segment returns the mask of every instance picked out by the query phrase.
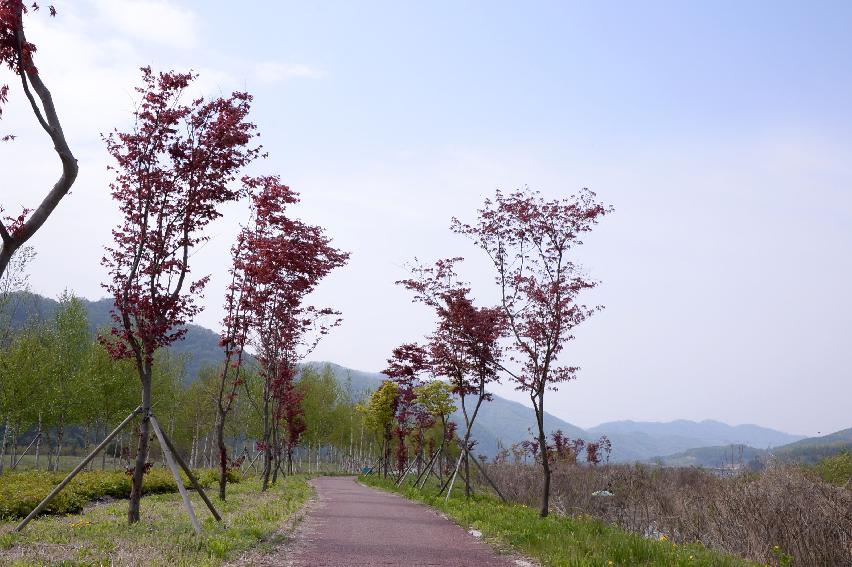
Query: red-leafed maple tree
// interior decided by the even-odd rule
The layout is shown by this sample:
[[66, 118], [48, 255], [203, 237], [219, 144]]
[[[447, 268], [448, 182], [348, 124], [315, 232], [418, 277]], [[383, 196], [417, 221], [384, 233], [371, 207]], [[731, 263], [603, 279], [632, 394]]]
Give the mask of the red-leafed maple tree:
[[[0, 219], [0, 277], [4, 273], [14, 253], [37, 232], [70, 189], [78, 175], [78, 165], [66, 141], [52, 96], [34, 63], [35, 45], [27, 41], [24, 29], [24, 16], [31, 10], [36, 11], [40, 6], [35, 2], [28, 7], [23, 0], [0, 0], [0, 67], [7, 67], [19, 77], [23, 91], [39, 124], [50, 138], [61, 164], [62, 171], [57, 181], [35, 209], [26, 209], [18, 216]], [[0, 83], [0, 119], [9, 93], [8, 85]], [[0, 135], [0, 141], [9, 141], [14, 135]], [[50, 5], [50, 16], [55, 15], [55, 9]]]
[[287, 459], [286, 466], [287, 474], [293, 474], [293, 453], [307, 427], [302, 403], [304, 399], [304, 392], [298, 389], [292, 376], [276, 388], [277, 394], [277, 420], [284, 425], [282, 444]]
[[245, 381], [242, 375], [251, 320], [246, 299], [252, 284], [250, 277], [246, 272], [243, 257], [246, 252], [246, 243], [247, 237], [245, 231], [241, 231], [231, 249], [232, 265], [230, 269], [231, 281], [226, 291], [225, 304], [226, 315], [223, 320], [223, 329], [220, 339], [220, 345], [224, 352], [224, 359], [220, 373], [217, 391], [216, 406], [217, 414], [215, 426], [215, 432], [219, 458], [220, 477], [219, 482], [219, 496], [223, 501], [226, 497], [227, 477], [229, 462], [225, 440], [225, 427], [227, 418], [233, 408], [239, 388]]
[[473, 445], [471, 438], [472, 428], [483, 402], [490, 400], [492, 395], [486, 389], [489, 384], [499, 381], [499, 373], [501, 354], [500, 339], [504, 332], [503, 309], [498, 307], [476, 307], [469, 296], [470, 288], [459, 280], [454, 268], [460, 257], [437, 261], [434, 267], [417, 266], [412, 270], [415, 277], [397, 282], [415, 293], [415, 302], [422, 302], [434, 309], [438, 320], [436, 330], [429, 338], [431, 372], [435, 375], [447, 378], [452, 386], [453, 393], [458, 396], [465, 421], [465, 432], [462, 440], [466, 495], [470, 496], [470, 465], [469, 452]]
[[220, 215], [218, 206], [238, 199], [245, 190], [238, 180], [240, 170], [259, 155], [259, 148], [254, 146], [255, 126], [246, 120], [252, 96], [242, 92], [210, 100], [196, 98], [184, 103], [182, 95], [196, 76], [189, 73], [153, 73], [150, 68], [143, 68], [139, 105], [135, 113], [135, 127], [129, 132], [115, 132], [105, 137], [108, 150], [115, 161], [111, 192], [124, 218], [113, 231], [114, 243], [107, 247], [103, 263], [108, 270], [110, 281], [104, 285], [114, 298], [114, 340], [105, 340], [104, 344], [115, 358], [130, 358], [135, 362], [142, 388], [142, 418], [128, 514], [129, 523], [138, 521], [143, 476], [148, 452], [152, 373], [155, 351], [183, 337], [186, 323], [202, 309], [195, 301], [206, 284], [208, 276], [190, 280], [190, 258], [193, 250], [206, 239], [204, 228]]
[[581, 291], [595, 287], [596, 282], [589, 279], [572, 260], [570, 255], [574, 247], [582, 243], [580, 238], [592, 229], [601, 217], [611, 212], [612, 208], [597, 202], [595, 194], [585, 189], [570, 198], [546, 200], [538, 193], [526, 189], [506, 194], [498, 191], [493, 201], [489, 198], [478, 212], [478, 221], [471, 225], [453, 219], [452, 230], [468, 237], [489, 256], [496, 271], [496, 281], [501, 291], [502, 309], [510, 335], [513, 358], [520, 366], [516, 369], [503, 368], [515, 381], [518, 389], [529, 393], [535, 412], [539, 446], [544, 454], [541, 460], [544, 476], [541, 517], [548, 515], [551, 475], [544, 424], [545, 392], [575, 377], [578, 368], [561, 364], [560, 356], [574, 329], [600, 307], [588, 307], [576, 302]]
[[397, 438], [396, 458], [398, 471], [402, 473], [408, 461], [408, 451], [406, 440], [418, 425], [421, 433], [427, 417], [419, 408], [415, 389], [420, 383], [420, 375], [430, 368], [429, 354], [422, 346], [412, 343], [408, 343], [395, 348], [392, 353], [392, 357], [388, 361], [388, 368], [382, 372], [398, 385], [398, 403], [396, 411], [396, 427], [394, 433]]
[[[245, 233], [246, 253], [244, 257], [244, 271], [251, 284], [245, 299], [252, 322], [251, 334], [264, 381], [262, 404], [264, 431], [260, 446], [264, 449], [263, 490], [276, 479], [280, 464], [282, 445], [279, 424], [297, 413], [291, 405], [302, 402], [293, 396], [292, 385], [298, 370], [297, 363], [314, 349], [322, 337], [341, 322], [340, 313], [330, 308], [317, 308], [306, 303], [307, 297], [327, 274], [348, 262], [348, 254], [333, 247], [329, 238], [321, 227], [310, 225], [288, 215], [286, 208], [299, 200], [297, 194], [272, 175], [247, 180], [252, 192], [254, 223]], [[288, 423], [288, 435], [298, 429], [294, 420], [292, 427]]]

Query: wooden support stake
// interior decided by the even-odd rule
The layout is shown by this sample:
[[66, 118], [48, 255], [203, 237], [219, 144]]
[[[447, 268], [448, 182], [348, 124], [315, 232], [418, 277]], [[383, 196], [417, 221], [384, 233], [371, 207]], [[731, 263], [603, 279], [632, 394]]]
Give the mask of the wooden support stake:
[[416, 479], [414, 485], [417, 488], [421, 480], [424, 476], [428, 479], [434, 465], [435, 460], [442, 450], [442, 446], [433, 454], [430, 460], [424, 469]]
[[14, 464], [10, 468], [10, 470], [14, 470], [35, 442], [41, 437], [42, 433], [40, 431], [33, 439], [30, 443], [17, 459]]
[[[433, 465], [429, 472], [429, 476], [434, 476], [436, 480], [440, 483], [444, 482], [442, 477], [437, 473], [435, 471], [435, 465]], [[427, 477], [422, 480], [421, 484], [420, 488], [422, 489], [425, 485], [428, 479], [428, 475]], [[437, 464], [437, 460], [436, 463], [434, 464]]]
[[192, 526], [197, 535], [201, 535], [201, 528], [196, 516], [187, 492], [185, 488], [172, 453], [168, 446], [157, 421], [151, 414], [149, 418], [155, 433], [160, 443], [167, 465], [171, 472], [176, 482], [181, 497], [189, 515]]
[[438, 497], [449, 484], [447, 495], [445, 502], [448, 502], [459, 468], [463, 457], [465, 453], [461, 451], [452, 475], [438, 493]]
[[482, 473], [485, 478], [501, 499], [505, 504], [507, 501], [495, 484], [489, 477], [481, 463], [468, 452], [469, 458], [473, 459], [473, 461]]
[[251, 459], [246, 467], [246, 468], [251, 467], [255, 468], [255, 473], [257, 472], [256, 463], [258, 457], [262, 454], [259, 450], [252, 459], [251, 457]]
[[[199, 494], [216, 520], [220, 522], [223, 521], [221, 517], [207, 495], [194, 474], [184, 461], [180, 455], [176, 450], [169, 437], [161, 430], [162, 435], [169, 450], [170, 450], [178, 464], [186, 474], [193, 487]], [[151, 416], [152, 421], [156, 421], [155, 416]]]
[[401, 485], [407, 476], [409, 472], [416, 462], [416, 459], [411, 461], [411, 462], [402, 474], [396, 483], [396, 487], [402, 486]]
[[52, 490], [15, 528], [14, 531], [19, 532], [50, 503], [61, 490], [119, 433], [138, 413], [142, 411], [142, 407], [140, 405], [129, 415], [80, 463], [67, 475], [63, 481]]

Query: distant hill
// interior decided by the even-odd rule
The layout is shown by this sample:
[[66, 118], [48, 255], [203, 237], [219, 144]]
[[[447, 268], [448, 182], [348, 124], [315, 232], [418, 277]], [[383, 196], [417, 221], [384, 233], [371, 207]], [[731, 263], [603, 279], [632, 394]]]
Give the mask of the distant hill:
[[[214, 365], [221, 363], [222, 351], [218, 345], [219, 335], [211, 330], [191, 323], [187, 327], [187, 333], [184, 339], [173, 344], [170, 348], [172, 352], [186, 356], [186, 381], [192, 381], [203, 366]], [[30, 293], [16, 293], [8, 305], [11, 312], [11, 321], [13, 328], [20, 328], [30, 321], [48, 321], [53, 318], [59, 304], [57, 300]], [[106, 298], [95, 301], [80, 298], [87, 311], [90, 329], [93, 334], [99, 330], [111, 327], [113, 323], [110, 313], [113, 307], [113, 299]]]
[[801, 435], [794, 435], [755, 425], [749, 424], [732, 426], [715, 420], [704, 420], [699, 422], [686, 420], [678, 420], [667, 422], [638, 422], [626, 420], [624, 421], [608, 422], [589, 429], [590, 432], [611, 434], [642, 433], [657, 437], [670, 437], [709, 440], [715, 440], [718, 445], [729, 444], [744, 444], [764, 448], [773, 447], [790, 443], [805, 438]]
[[806, 438], [770, 449], [761, 449], [744, 445], [731, 444], [724, 446], [712, 446], [693, 448], [674, 454], [657, 457], [649, 460], [668, 466], [687, 466], [718, 467], [740, 462], [747, 464], [757, 461], [765, 462], [772, 457], [783, 462], [793, 462], [813, 464], [825, 457], [852, 450], [852, 427], [825, 436]]
[[780, 458], [810, 463], [816, 462], [824, 457], [847, 451], [852, 451], [852, 427], [823, 436], [808, 438], [773, 449], [773, 453]]
[[757, 461], [763, 462], [769, 455], [768, 451], [744, 445], [736, 445], [732, 444], [723, 446], [712, 446], [693, 448], [671, 455], [656, 457], [649, 460], [655, 463], [671, 467], [687, 467], [720, 468], [728, 467], [732, 465], [748, 465]]
[[[680, 420], [665, 423], [624, 421], [610, 422], [585, 430], [547, 413], [545, 423], [548, 433], [559, 429], [569, 437], [593, 440], [604, 434], [611, 439], [613, 446], [612, 460], [616, 462], [645, 461], [658, 456], [673, 456], [691, 450], [742, 444], [760, 449], [773, 448], [781, 452], [780, 446], [800, 441], [803, 437], [753, 425], [730, 426], [717, 421], [707, 420], [699, 422]], [[478, 441], [477, 452], [493, 457], [501, 445], [505, 447], [530, 438], [530, 428], [534, 427], [534, 413], [532, 409], [519, 403], [495, 396], [492, 402], [484, 404], [472, 433]], [[169, 347], [172, 351], [187, 356], [186, 381], [192, 381], [203, 366], [220, 364], [222, 355], [217, 332], [195, 325], [188, 325], [185, 338]], [[30, 320], [48, 320], [53, 317], [59, 302], [55, 300], [30, 293], [18, 293], [10, 304], [10, 317], [14, 327], [20, 327]], [[330, 362], [308, 362], [312, 366], [320, 369], [328, 365], [341, 384], [349, 383], [356, 398], [375, 390], [384, 378], [383, 374], [349, 369]], [[111, 325], [112, 299], [92, 301], [80, 298], [87, 310], [92, 331]], [[792, 455], [798, 451], [813, 454], [821, 449], [792, 446], [787, 451]], [[460, 424], [464, 421], [459, 413], [452, 418]], [[842, 436], [828, 441], [844, 442]]]
[[713, 420], [696, 421], [678, 420], [667, 422], [639, 422], [627, 420], [604, 423], [587, 430], [594, 435], [607, 435], [613, 443], [613, 459], [619, 462], [651, 459], [655, 457], [677, 454], [695, 448], [704, 448], [712, 446], [743, 445], [760, 448], [770, 448], [803, 439], [802, 435], [794, 435], [751, 424], [733, 426]]
[[[477, 417], [472, 436], [478, 441], [476, 452], [492, 457], [496, 454], [500, 445], [507, 446], [531, 438], [528, 429], [534, 425], [534, 410], [519, 403], [495, 396], [493, 401], [485, 404]], [[218, 345], [219, 335], [212, 330], [195, 325], [188, 325], [185, 338], [173, 344], [170, 351], [186, 355], [186, 381], [193, 381], [202, 367], [221, 363], [222, 351]], [[53, 318], [59, 304], [56, 300], [31, 293], [19, 293], [10, 304], [14, 307], [11, 316], [13, 327], [20, 328], [30, 321], [47, 321]], [[385, 376], [379, 373], [349, 369], [330, 362], [309, 362], [305, 364], [320, 370], [328, 366], [341, 384], [345, 386], [348, 380], [355, 399], [368, 395], [378, 387]], [[107, 298], [95, 301], [80, 298], [88, 313], [90, 327], [93, 332], [113, 325], [110, 313], [113, 306], [112, 299]], [[583, 430], [547, 413], [545, 423], [549, 431], [560, 429], [567, 435], [573, 437], [589, 437]], [[458, 411], [452, 419], [461, 425], [464, 419]]]

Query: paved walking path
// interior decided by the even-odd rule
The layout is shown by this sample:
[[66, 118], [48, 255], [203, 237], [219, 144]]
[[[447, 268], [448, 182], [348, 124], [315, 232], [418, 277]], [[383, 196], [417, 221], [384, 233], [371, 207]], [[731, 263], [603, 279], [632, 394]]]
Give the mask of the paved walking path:
[[294, 567], [437, 566], [467, 567], [504, 566], [518, 566], [510, 557], [496, 555], [492, 549], [452, 522], [438, 515], [436, 511], [398, 496], [358, 484], [353, 477], [321, 477], [311, 481], [317, 492], [318, 499], [300, 528], [295, 547], [291, 552], [289, 564]]

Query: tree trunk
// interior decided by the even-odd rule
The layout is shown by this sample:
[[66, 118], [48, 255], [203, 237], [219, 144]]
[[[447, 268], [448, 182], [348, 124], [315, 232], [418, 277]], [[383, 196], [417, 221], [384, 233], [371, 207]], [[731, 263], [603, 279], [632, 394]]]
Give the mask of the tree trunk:
[[470, 470], [469, 455], [470, 457], [468, 435], [466, 435], [463, 448], [464, 454], [464, 465], [465, 487], [465, 495], [469, 500], [471, 493]]
[[17, 459], [18, 439], [20, 425], [16, 425], [13, 430], [12, 435], [12, 450], [10, 462], [10, 467], [13, 467]]
[[[104, 448], [103, 452], [102, 450], [101, 469], [103, 471], [107, 470], [106, 469], [107, 448]], [[103, 428], [104, 438], [107, 434], [107, 427], [105, 423], [103, 424]]]
[[56, 445], [54, 463], [53, 470], [58, 471], [60, 464], [60, 458], [62, 447], [62, 443], [64, 435], [64, 415], [60, 415], [59, 423], [57, 428], [56, 439]]
[[210, 447], [210, 434], [208, 431], [205, 435], [204, 445], [202, 452], [202, 462], [206, 468], [211, 468]]
[[[58, 205], [61, 199], [68, 193], [78, 174], [78, 165], [68, 145], [50, 92], [32, 63], [31, 57], [21, 58], [21, 65], [27, 68], [21, 75], [27, 95], [33, 100], [28, 84], [41, 102], [42, 112], [37, 109], [34, 100], [32, 104], [39, 122], [50, 138], [62, 166], [62, 173], [49, 192], [13, 236], [4, 229], [0, 251], [0, 278], [3, 275], [14, 253], [35, 234]], [[20, 45], [28, 45], [22, 24], [14, 28]], [[18, 21], [21, 21], [22, 7], [15, 9]]]
[[389, 433], [386, 435], [384, 447], [384, 477], [386, 478], [388, 474], [389, 464], [390, 464], [391, 446], [390, 440], [391, 440]]
[[148, 451], [150, 422], [151, 395], [152, 370], [150, 361], [145, 361], [141, 374], [142, 390], [142, 417], [139, 430], [139, 437], [128, 510], [128, 522], [132, 524], [138, 522], [140, 518], [140, 502], [142, 494], [144, 475]]
[[277, 481], [278, 471], [280, 463], [280, 452], [278, 436], [278, 429], [277, 424], [278, 420], [274, 420], [272, 427], [273, 462], [271, 483], [274, 487]]
[[2, 441], [0, 441], [0, 474], [3, 473], [5, 461], [4, 462], [5, 457], [7, 442], [8, 434], [10, 426], [10, 418], [8, 414], [7, 414], [3, 432]]
[[114, 468], [118, 468], [122, 465], [123, 449], [124, 431], [119, 435], [117, 444], [115, 448], [113, 460], [113, 464]]
[[196, 420], [191, 443], [190, 456], [190, 468], [196, 468], [196, 461], [197, 451], [199, 432], [199, 428], [197, 418]]
[[469, 459], [470, 453], [470, 442], [472, 427], [478, 414], [478, 412], [483, 402], [485, 393], [484, 388], [484, 384], [480, 384], [479, 394], [471, 416], [468, 418], [468, 412], [465, 405], [465, 396], [461, 396], [461, 404], [465, 420], [466, 430], [463, 439], [463, 445], [462, 452], [464, 463], [465, 497], [469, 499], [471, 494], [470, 471]]
[[219, 467], [220, 471], [219, 488], [219, 498], [224, 501], [226, 497], [227, 471], [228, 460], [227, 457], [227, 449], [224, 436], [225, 418], [225, 412], [219, 403], [216, 425], [215, 424], [216, 439], [219, 455]]
[[266, 394], [264, 401], [263, 425], [264, 429], [263, 433], [264, 455], [262, 478], [262, 491], [266, 491], [269, 486], [272, 462], [271, 442], [269, 398]]
[[[83, 429], [84, 445], [83, 451], [85, 455], [89, 454], [89, 447], [91, 446], [92, 428], [88, 425]], [[87, 466], [85, 470], [92, 471], [92, 461]]]
[[543, 389], [537, 394], [538, 400], [534, 400], [534, 407], [536, 415], [538, 430], [538, 437], [542, 460], [542, 467], [544, 475], [544, 479], [542, 497], [542, 502], [540, 512], [540, 517], [547, 517], [549, 512], [549, 503], [551, 479], [551, 471], [549, 461], [549, 456], [546, 443], [547, 441], [544, 429]]
[[35, 469], [40, 471], [40, 466], [39, 462], [40, 456], [40, 449], [42, 433], [42, 414], [40, 411], [38, 414], [38, 418], [37, 437], [35, 451]]
[[46, 470], [48, 471], [52, 470], [53, 466], [53, 439], [50, 435], [49, 430], [47, 436], [48, 444], [47, 453], [48, 461]]

